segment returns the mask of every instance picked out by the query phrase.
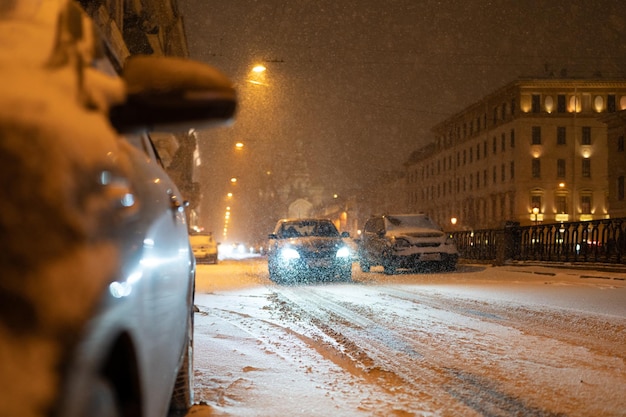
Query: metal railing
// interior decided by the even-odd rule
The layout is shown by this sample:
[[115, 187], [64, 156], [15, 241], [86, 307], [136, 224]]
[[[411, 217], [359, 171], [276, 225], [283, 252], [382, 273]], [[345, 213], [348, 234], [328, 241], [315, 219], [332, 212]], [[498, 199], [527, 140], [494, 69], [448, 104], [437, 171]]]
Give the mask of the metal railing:
[[524, 261], [529, 260], [551, 262], [582, 262], [626, 264], [626, 218], [600, 220], [523, 226], [510, 222], [502, 229], [453, 232], [461, 257], [466, 259], [502, 262], [508, 259]]

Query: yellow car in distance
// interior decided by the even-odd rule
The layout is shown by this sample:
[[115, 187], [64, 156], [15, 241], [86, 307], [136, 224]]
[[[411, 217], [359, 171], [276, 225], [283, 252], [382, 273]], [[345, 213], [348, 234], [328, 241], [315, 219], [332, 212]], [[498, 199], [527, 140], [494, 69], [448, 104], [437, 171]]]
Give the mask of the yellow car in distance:
[[211, 233], [190, 233], [189, 238], [193, 253], [198, 263], [205, 263], [218, 264], [218, 255], [217, 244]]

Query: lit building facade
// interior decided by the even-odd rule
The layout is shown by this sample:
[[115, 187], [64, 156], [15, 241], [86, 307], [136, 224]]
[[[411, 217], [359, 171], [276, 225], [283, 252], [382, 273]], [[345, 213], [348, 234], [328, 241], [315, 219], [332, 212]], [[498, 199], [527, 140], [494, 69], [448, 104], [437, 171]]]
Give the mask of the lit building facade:
[[625, 143], [626, 131], [626, 110], [608, 114], [601, 120], [606, 123], [608, 128], [608, 181], [609, 191], [608, 196], [609, 212], [611, 217], [620, 218], [626, 217], [626, 188], [625, 184], [626, 172], [626, 147]]
[[599, 219], [613, 217], [609, 201], [617, 188], [609, 186], [609, 152], [606, 123], [599, 119], [626, 109], [626, 80], [551, 79], [520, 79], [505, 86], [433, 127], [434, 142], [413, 153], [406, 163], [407, 207], [409, 211], [422, 211], [428, 213], [447, 229], [470, 230], [502, 227], [506, 221], [515, 221], [523, 225]]

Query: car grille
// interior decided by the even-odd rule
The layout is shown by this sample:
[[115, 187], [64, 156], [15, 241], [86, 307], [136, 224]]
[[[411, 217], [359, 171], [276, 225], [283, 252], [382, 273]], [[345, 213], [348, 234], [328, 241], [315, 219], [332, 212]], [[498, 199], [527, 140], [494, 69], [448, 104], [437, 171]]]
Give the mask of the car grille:
[[420, 242], [416, 243], [412, 246], [419, 247], [436, 247], [440, 246], [440, 243], [438, 242]]

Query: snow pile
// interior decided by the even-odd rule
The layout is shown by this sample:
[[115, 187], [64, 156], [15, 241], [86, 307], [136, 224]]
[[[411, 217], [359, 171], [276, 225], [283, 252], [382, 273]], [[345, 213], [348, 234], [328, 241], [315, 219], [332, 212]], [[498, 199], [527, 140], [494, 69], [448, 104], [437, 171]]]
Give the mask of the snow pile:
[[77, 340], [86, 321], [116, 269], [117, 255], [113, 240], [115, 199], [107, 194], [103, 174], [123, 175], [130, 168], [119, 150], [119, 140], [100, 110], [124, 95], [120, 83], [80, 70], [82, 63], [89, 62], [94, 44], [87, 38], [75, 39], [76, 34], [63, 25], [77, 16], [64, 0], [47, 0], [42, 2], [25, 2], [17, 13], [5, 13], [0, 20], [0, 178], [5, 188], [0, 204], [0, 267], [2, 271], [0, 282], [0, 415], [28, 417], [47, 414], [57, 393], [64, 357]]

